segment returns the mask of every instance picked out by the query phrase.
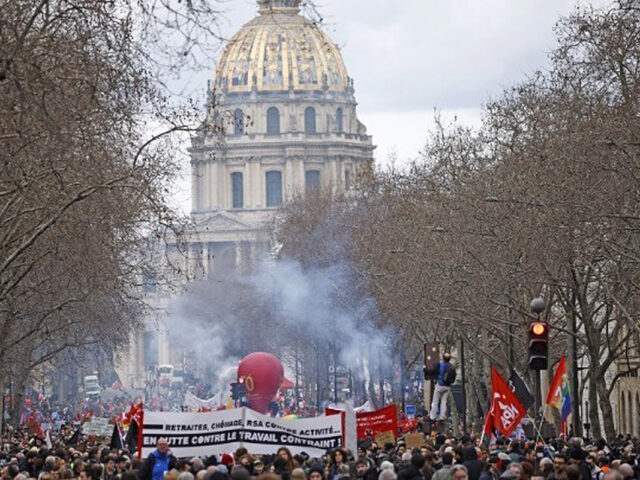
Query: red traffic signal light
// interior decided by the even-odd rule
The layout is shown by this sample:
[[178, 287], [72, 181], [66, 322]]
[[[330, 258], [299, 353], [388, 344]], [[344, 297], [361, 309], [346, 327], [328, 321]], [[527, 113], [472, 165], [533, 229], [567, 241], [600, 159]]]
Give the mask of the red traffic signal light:
[[545, 334], [546, 330], [546, 325], [542, 323], [538, 322], [533, 322], [532, 325], [531, 329], [533, 334], [537, 336], [540, 336]]

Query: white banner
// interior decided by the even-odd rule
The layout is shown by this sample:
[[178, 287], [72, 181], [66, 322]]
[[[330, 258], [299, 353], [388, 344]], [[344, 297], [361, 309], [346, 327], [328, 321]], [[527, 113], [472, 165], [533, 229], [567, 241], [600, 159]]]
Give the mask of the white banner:
[[161, 437], [167, 438], [172, 454], [180, 458], [229, 453], [242, 446], [248, 449], [249, 453], [264, 454], [274, 454], [280, 446], [287, 446], [293, 454], [305, 452], [311, 456], [321, 456], [328, 450], [342, 446], [343, 439], [342, 415], [304, 419], [285, 420], [260, 414], [247, 408], [239, 408], [230, 410], [202, 413], [164, 412], [145, 412], [143, 431], [143, 457], [148, 456], [155, 448], [157, 440]]
[[215, 396], [209, 399], [200, 399], [190, 392], [187, 392], [184, 399], [183, 406], [190, 408], [206, 408], [213, 409], [219, 406], [220, 402], [216, 398]]
[[87, 435], [92, 435], [108, 437], [112, 435], [113, 425], [109, 425], [109, 419], [100, 417], [93, 417], [91, 420], [83, 425], [83, 433]]

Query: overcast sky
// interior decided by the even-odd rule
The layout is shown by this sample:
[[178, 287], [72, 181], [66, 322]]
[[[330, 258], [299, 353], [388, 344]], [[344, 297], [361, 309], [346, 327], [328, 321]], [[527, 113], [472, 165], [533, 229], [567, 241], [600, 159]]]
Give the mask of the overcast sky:
[[[577, 5], [601, 7], [612, 2], [601, 0], [315, 0], [323, 20], [323, 28], [341, 48], [349, 75], [354, 78], [359, 115], [377, 146], [376, 161], [384, 164], [390, 152], [396, 152], [401, 162], [414, 158], [423, 147], [436, 107], [447, 118], [454, 116], [467, 123], [478, 124], [483, 103], [536, 70], [548, 65], [547, 55], [554, 45], [553, 27], [560, 16], [569, 14]], [[225, 36], [230, 37], [257, 13], [256, 0], [225, 0], [222, 29]], [[182, 80], [197, 90], [204, 91], [207, 79], [211, 77], [216, 59], [212, 58], [210, 68]]]

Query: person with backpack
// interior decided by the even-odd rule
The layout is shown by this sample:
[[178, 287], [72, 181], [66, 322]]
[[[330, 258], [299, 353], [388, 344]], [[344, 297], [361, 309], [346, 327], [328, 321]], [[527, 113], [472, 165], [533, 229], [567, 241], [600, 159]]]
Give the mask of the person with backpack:
[[436, 384], [431, 407], [430, 416], [431, 420], [444, 420], [446, 415], [447, 400], [451, 390], [451, 385], [455, 382], [456, 376], [456, 371], [455, 366], [451, 364], [450, 360], [451, 360], [450, 354], [446, 353], [443, 356], [443, 361], [438, 364], [437, 369], [437, 384]]

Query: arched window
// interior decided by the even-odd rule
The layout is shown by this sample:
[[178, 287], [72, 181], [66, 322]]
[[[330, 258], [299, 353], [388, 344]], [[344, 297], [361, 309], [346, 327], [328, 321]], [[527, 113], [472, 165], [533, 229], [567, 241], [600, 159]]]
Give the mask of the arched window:
[[232, 186], [232, 208], [243, 208], [243, 174], [240, 172], [234, 172], [231, 174]]
[[343, 133], [343, 112], [342, 108], [338, 108], [336, 112], [336, 125], [337, 133]]
[[308, 107], [305, 111], [305, 134], [316, 134], [316, 110], [312, 107]]
[[244, 114], [242, 110], [238, 108], [234, 111], [233, 118], [234, 135], [237, 136], [244, 134], [244, 125], [245, 121], [244, 118]]
[[344, 176], [345, 184], [345, 189], [348, 190], [351, 186], [351, 174], [350, 170], [346, 169], [344, 173], [345, 177]]
[[270, 107], [267, 111], [267, 135], [276, 135], [280, 134], [280, 114], [279, 110], [275, 107]]
[[266, 207], [279, 207], [282, 203], [282, 173], [279, 171], [267, 171], [266, 174]]
[[305, 173], [305, 186], [306, 190], [316, 189], [320, 187], [320, 170], [307, 170]]

